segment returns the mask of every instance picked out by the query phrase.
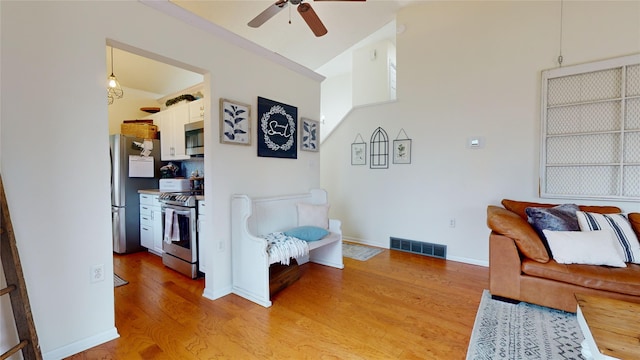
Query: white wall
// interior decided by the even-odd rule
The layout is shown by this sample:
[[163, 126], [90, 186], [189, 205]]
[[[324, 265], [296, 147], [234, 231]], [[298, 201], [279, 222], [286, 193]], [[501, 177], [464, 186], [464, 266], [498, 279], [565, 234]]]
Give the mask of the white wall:
[[321, 87], [321, 92], [322, 96], [321, 103], [322, 114], [323, 120], [321, 126], [320, 138], [322, 142], [333, 130], [353, 107], [352, 94], [352, 77], [350, 72], [328, 78], [323, 81]]
[[[104, 85], [106, 77], [105, 45], [109, 42], [128, 51], [139, 49], [192, 66], [192, 70], [201, 70], [210, 85], [205, 122], [207, 156], [205, 162], [207, 204], [212, 211], [206, 220], [211, 226], [212, 242], [223, 242], [225, 251], [208, 254], [211, 272], [206, 279], [207, 292], [216, 296], [225, 294], [231, 287], [230, 262], [230, 199], [232, 194], [268, 195], [305, 192], [319, 185], [319, 154], [299, 151], [298, 160], [257, 158], [255, 127], [251, 147], [223, 145], [218, 142], [218, 98], [223, 97], [252, 104], [252, 117], [255, 125], [257, 95], [297, 106], [299, 117], [318, 118], [320, 113], [320, 86], [318, 78], [293, 71], [156, 10], [139, 2], [4, 2], [0, 4], [1, 20], [1, 133], [0, 164], [40, 342], [45, 358], [61, 358], [117, 336], [114, 321], [114, 289], [109, 275], [105, 282], [89, 283], [89, 270], [92, 265], [103, 264], [108, 275], [113, 271], [111, 235], [110, 196], [107, 104]], [[3, 330], [0, 340], [1, 351], [11, 346]], [[3, 313], [2, 324], [12, 320]]]
[[379, 42], [365, 46], [354, 51], [352, 62], [353, 92], [352, 97], [354, 106], [358, 106], [388, 101], [392, 100], [390, 94], [390, 88], [389, 67], [391, 63], [395, 63], [396, 57], [396, 51], [394, 45], [388, 40], [384, 40]]
[[[488, 229], [486, 225], [486, 207], [504, 198], [556, 202], [552, 199], [538, 199], [539, 140], [540, 124], [540, 71], [556, 66], [559, 40], [559, 2], [453, 2], [422, 2], [405, 8], [397, 15], [397, 23], [405, 25], [407, 30], [397, 36], [398, 102], [355, 109], [322, 145], [321, 185], [331, 194], [331, 215], [342, 220], [344, 237], [388, 248], [390, 236], [448, 245], [448, 258], [478, 264], [488, 264]], [[640, 2], [583, 2], [565, 1], [563, 53], [565, 65], [597, 60], [640, 52]], [[358, 132], [369, 142], [371, 134], [379, 125], [387, 130], [391, 143], [402, 127], [412, 139], [412, 160], [410, 165], [391, 164], [387, 170], [369, 170], [369, 158], [366, 166], [350, 166], [349, 148]], [[466, 149], [466, 139], [472, 136], [483, 136], [486, 142], [484, 149]], [[640, 211], [638, 203], [619, 203], [627, 211]], [[450, 219], [456, 219], [456, 228], [449, 227]]]

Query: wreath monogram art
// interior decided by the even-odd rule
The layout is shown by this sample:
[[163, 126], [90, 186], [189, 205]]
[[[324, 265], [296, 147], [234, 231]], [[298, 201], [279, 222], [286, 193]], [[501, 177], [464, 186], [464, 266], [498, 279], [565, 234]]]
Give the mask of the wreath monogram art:
[[258, 97], [259, 128], [258, 141], [258, 156], [267, 157], [292, 158], [297, 158], [297, 108], [295, 107], [260, 97]]
[[[264, 134], [264, 140], [267, 147], [274, 151], [282, 150], [285, 151], [289, 150], [294, 144], [296, 128], [296, 122], [291, 115], [287, 113], [283, 107], [279, 105], [275, 105], [270, 110], [270, 111], [264, 114], [261, 119], [261, 127]], [[281, 125], [277, 120], [271, 120], [272, 115], [281, 113], [287, 120], [287, 124]], [[288, 139], [284, 144], [280, 145], [271, 140], [271, 137], [277, 135]]]

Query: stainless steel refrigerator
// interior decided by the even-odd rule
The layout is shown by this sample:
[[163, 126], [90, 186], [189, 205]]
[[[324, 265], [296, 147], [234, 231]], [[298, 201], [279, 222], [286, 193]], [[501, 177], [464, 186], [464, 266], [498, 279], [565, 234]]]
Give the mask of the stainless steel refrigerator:
[[[140, 210], [138, 189], [157, 189], [159, 185], [160, 169], [161, 165], [160, 156], [160, 140], [146, 140], [139, 138], [122, 135], [110, 135], [111, 176], [113, 251], [117, 253], [129, 253], [143, 250], [140, 241]], [[142, 156], [143, 150], [151, 145], [153, 150], [147, 150], [148, 156]]]

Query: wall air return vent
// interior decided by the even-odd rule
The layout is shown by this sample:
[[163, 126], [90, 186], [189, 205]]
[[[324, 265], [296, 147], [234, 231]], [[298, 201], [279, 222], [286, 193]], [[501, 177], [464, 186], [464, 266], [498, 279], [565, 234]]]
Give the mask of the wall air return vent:
[[446, 259], [446, 245], [411, 240], [393, 237], [390, 237], [390, 249], [419, 254], [439, 258]]

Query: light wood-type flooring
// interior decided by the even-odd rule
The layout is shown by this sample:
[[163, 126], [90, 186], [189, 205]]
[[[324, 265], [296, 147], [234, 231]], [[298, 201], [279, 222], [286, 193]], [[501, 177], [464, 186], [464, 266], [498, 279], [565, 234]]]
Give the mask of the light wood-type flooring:
[[272, 308], [265, 308], [232, 294], [214, 301], [203, 297], [204, 280], [191, 280], [163, 266], [160, 257], [147, 253], [114, 256], [114, 271], [130, 283], [115, 289], [115, 315], [119, 338], [71, 357], [70, 359], [368, 359], [464, 359], [483, 288], [488, 288], [488, 268], [395, 251], [385, 250], [367, 262], [345, 258], [345, 268], [341, 270], [310, 263], [301, 266], [302, 275], [299, 280], [274, 296]]

